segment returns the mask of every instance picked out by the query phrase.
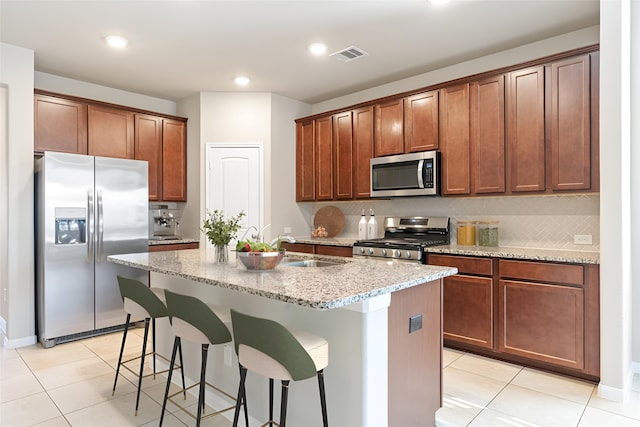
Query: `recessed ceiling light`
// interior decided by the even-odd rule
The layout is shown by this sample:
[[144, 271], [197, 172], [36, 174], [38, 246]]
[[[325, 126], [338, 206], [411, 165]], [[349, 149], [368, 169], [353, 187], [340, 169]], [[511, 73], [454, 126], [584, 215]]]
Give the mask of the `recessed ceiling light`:
[[240, 86], [245, 86], [249, 84], [250, 83], [250, 79], [247, 77], [243, 76], [239, 76], [234, 79], [234, 81], [235, 83]]
[[323, 55], [327, 50], [327, 45], [323, 43], [312, 43], [314, 44], [309, 45], [308, 49], [312, 54], [317, 55]]
[[114, 35], [110, 35], [105, 37], [106, 42], [112, 47], [117, 48], [123, 48], [127, 46], [128, 44], [128, 40], [122, 37]]
[[450, 0], [429, 0], [430, 3], [437, 5], [439, 5], [447, 3]]

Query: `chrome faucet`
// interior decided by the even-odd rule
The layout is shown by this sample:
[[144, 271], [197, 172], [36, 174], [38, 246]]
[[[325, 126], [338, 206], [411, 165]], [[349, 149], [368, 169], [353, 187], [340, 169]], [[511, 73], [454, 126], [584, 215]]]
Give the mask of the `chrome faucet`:
[[270, 246], [272, 246], [277, 245], [277, 249], [279, 249], [280, 243], [282, 241], [286, 241], [289, 243], [294, 243], [296, 242], [295, 238], [289, 235], [279, 235], [278, 237], [270, 242]]
[[[257, 227], [253, 226], [248, 227], [247, 229], [240, 240], [245, 240], [245, 238], [251, 229], [254, 229], [256, 232], [257, 234], [258, 230]], [[257, 237], [257, 235], [253, 234], [252, 233], [251, 238], [255, 240]]]

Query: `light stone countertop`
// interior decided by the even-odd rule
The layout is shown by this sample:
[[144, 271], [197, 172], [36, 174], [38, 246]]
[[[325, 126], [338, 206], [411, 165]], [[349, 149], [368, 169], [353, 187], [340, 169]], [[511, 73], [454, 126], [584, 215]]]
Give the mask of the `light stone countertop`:
[[[479, 256], [536, 261], [544, 261], [570, 263], [593, 264], [600, 264], [600, 255], [599, 251], [586, 251], [536, 248], [514, 247], [493, 247], [471, 246], [449, 245], [441, 245], [425, 248], [426, 253], [433, 253], [457, 255]], [[301, 237], [295, 236], [296, 243], [328, 245], [333, 246], [352, 246], [359, 239], [346, 237], [322, 238]]]
[[352, 246], [359, 239], [355, 238], [343, 237], [321, 238], [316, 238], [308, 236], [294, 236], [296, 243], [307, 244], [315, 244], [331, 246]]
[[292, 252], [287, 253], [287, 257], [334, 260], [341, 263], [335, 266], [317, 267], [302, 267], [286, 266], [284, 262], [272, 270], [259, 272], [246, 270], [239, 261], [236, 263], [234, 250], [229, 252], [230, 263], [221, 265], [213, 263], [213, 251], [205, 249], [193, 249], [189, 250], [113, 255], [108, 257], [108, 261], [149, 271], [161, 273], [194, 281], [289, 303], [323, 310], [342, 307], [380, 295], [393, 292], [458, 273], [456, 268], [404, 263], [314, 255], [313, 256]]
[[522, 248], [520, 247], [492, 247], [449, 245], [444, 245], [425, 248], [426, 253], [460, 255], [479, 256], [536, 261], [544, 261], [568, 263], [591, 264], [600, 264], [600, 253], [593, 251], [580, 251], [549, 249]]

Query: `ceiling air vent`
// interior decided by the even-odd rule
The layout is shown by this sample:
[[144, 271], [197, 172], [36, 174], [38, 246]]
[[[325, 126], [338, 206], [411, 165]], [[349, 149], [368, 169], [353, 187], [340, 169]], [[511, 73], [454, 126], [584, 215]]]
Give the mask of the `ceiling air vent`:
[[343, 62], [348, 62], [359, 58], [368, 55], [368, 53], [359, 48], [355, 46], [351, 46], [339, 51], [332, 54], [330, 56], [335, 58]]

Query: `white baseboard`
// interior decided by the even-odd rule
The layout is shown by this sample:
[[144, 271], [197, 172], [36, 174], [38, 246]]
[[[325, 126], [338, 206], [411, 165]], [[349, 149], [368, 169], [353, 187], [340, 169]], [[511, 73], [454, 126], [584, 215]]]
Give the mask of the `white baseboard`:
[[620, 402], [625, 402], [629, 401], [631, 393], [634, 374], [640, 374], [640, 362], [632, 362], [628, 369], [623, 389], [603, 385], [601, 384], [598, 385], [598, 396], [608, 400]]
[[37, 336], [35, 335], [21, 338], [13, 340], [9, 340], [3, 332], [2, 337], [2, 347], [10, 349], [24, 347], [32, 345], [37, 343]]

